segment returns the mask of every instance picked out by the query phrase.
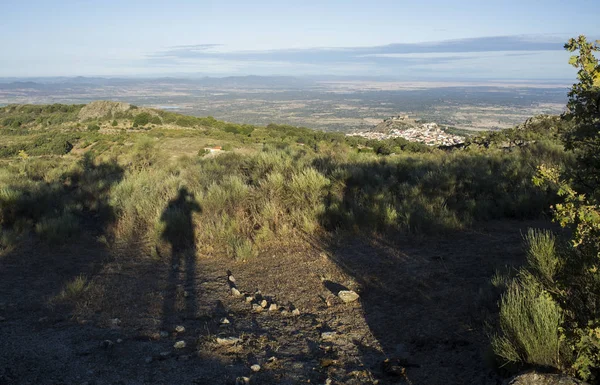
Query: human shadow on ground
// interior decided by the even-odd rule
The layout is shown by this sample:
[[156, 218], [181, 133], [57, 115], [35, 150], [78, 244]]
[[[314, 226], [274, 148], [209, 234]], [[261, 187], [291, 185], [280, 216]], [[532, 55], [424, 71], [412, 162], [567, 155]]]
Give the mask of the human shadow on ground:
[[201, 213], [201, 208], [190, 192], [183, 186], [179, 191], [177, 196], [168, 203], [162, 214], [160, 219], [164, 224], [164, 230], [160, 238], [170, 245], [170, 264], [166, 284], [167, 291], [163, 301], [163, 328], [170, 328], [177, 317], [177, 313], [181, 311], [183, 318], [193, 318], [196, 314], [196, 258], [195, 235], [192, 217], [193, 213]]

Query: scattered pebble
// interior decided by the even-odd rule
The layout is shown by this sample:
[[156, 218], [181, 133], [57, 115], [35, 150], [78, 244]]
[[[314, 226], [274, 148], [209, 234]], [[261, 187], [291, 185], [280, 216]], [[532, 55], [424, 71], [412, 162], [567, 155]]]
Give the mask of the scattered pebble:
[[245, 297], [245, 301], [248, 302], [252, 302], [254, 298], [253, 297], [248, 295], [248, 296]]
[[356, 301], [359, 297], [359, 296], [356, 292], [349, 290], [343, 290], [338, 293], [338, 297], [345, 303], [348, 303]]
[[220, 324], [224, 325], [229, 324], [230, 324], [230, 322], [227, 318], [223, 317], [222, 319], [221, 317]]
[[175, 327], [175, 331], [178, 333], [184, 333], [185, 331], [185, 327], [181, 325], [179, 325]]
[[229, 275], [228, 278], [229, 282], [233, 283], [237, 282], [236, 281], [233, 275]]
[[264, 300], [264, 299], [260, 302], [260, 306], [263, 308], [266, 308], [268, 304], [267, 300]]
[[233, 287], [232, 286], [231, 291], [232, 295], [236, 297], [242, 296], [241, 295], [240, 291], [237, 288]]
[[336, 337], [336, 333], [334, 332], [324, 332], [321, 334], [321, 338], [325, 341], [334, 339]]
[[174, 348], [177, 349], [181, 349], [186, 347], [186, 345], [185, 341], [181, 340], [182, 341], [178, 341], [174, 344]]
[[251, 366], [251, 370], [255, 372], [256, 372], [260, 371], [261, 367], [259, 366], [261, 365], [255, 364]]
[[115, 341], [120, 344], [121, 343], [123, 342], [123, 339], [120, 339], [120, 338]]
[[231, 346], [240, 343], [242, 340], [240, 338], [234, 337], [229, 337], [223, 338], [217, 337], [216, 340], [217, 344], [224, 346]]
[[330, 385], [332, 384], [332, 380], [329, 378], [327, 378], [325, 382], [325, 385]]
[[235, 383], [237, 385], [243, 385], [250, 384], [250, 378], [246, 377], [237, 377]]
[[301, 315], [300, 314], [299, 308], [298, 310], [297, 308], [292, 310], [292, 315], [297, 316]]
[[278, 308], [277, 304], [273, 303], [274, 304], [271, 304], [268, 310], [270, 311], [274, 311], [278, 310]]
[[261, 312], [263, 309], [264, 308], [260, 305], [255, 303], [253, 304], [252, 305], [252, 310], [256, 312]]
[[280, 313], [282, 314], [280, 315], [287, 316], [289, 312], [285, 309], [282, 309]]
[[118, 318], [113, 318], [115, 319], [111, 319], [111, 325], [114, 326], [119, 326], [121, 324], [121, 320]]

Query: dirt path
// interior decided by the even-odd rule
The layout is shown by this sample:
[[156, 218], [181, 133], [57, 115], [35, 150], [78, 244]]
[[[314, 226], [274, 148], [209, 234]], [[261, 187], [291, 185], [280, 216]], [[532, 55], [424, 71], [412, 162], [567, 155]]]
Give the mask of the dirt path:
[[[97, 244], [52, 250], [36, 245], [2, 256], [0, 267], [0, 384], [235, 384], [237, 377], [248, 377], [255, 384], [327, 384], [403, 383], [422, 384], [497, 384], [501, 380], [486, 362], [487, 340], [483, 322], [493, 313], [496, 296], [488, 282], [497, 268], [522, 262], [521, 231], [538, 223], [506, 222], [491, 224], [477, 232], [466, 232], [446, 237], [397, 239], [393, 241], [351, 239], [335, 244], [325, 242], [295, 243], [283, 250], [270, 250], [247, 264], [224, 258], [198, 258], [191, 269], [184, 255], [166, 262], [139, 257], [111, 257]], [[63, 301], [54, 299], [68, 283], [78, 276], [88, 277], [87, 290]], [[347, 305], [332, 293], [340, 288], [357, 290], [361, 300]], [[390, 364], [404, 367], [406, 376], [395, 377]], [[232, 284], [243, 294], [238, 297], [231, 293]], [[267, 301], [267, 309], [257, 310], [263, 298]], [[235, 276], [235, 284], [228, 281], [227, 270]], [[183, 348], [173, 347], [179, 341], [186, 342]], [[257, 363], [261, 369], [256, 373], [250, 368]]]

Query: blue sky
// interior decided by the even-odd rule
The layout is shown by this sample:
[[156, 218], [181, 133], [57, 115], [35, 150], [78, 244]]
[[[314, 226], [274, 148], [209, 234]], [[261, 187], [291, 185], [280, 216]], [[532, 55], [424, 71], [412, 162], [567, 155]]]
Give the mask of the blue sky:
[[237, 75], [320, 75], [381, 76], [407, 79], [572, 79], [575, 71], [567, 65], [568, 55], [561, 47], [569, 37], [584, 34], [596, 38], [600, 37], [597, 0], [493, 1], [338, 0], [268, 1], [255, 0], [213, 1], [98, 0], [94, 1], [54, 0], [50, 1], [0, 0], [0, 50], [0, 77], [55, 76], [155, 76], [194, 74], [214, 76]]

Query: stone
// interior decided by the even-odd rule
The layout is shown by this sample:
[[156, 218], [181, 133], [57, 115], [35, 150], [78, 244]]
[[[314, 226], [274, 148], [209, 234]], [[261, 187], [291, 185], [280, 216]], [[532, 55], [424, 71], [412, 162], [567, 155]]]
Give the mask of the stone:
[[292, 315], [295, 316], [299, 316], [300, 314], [300, 313], [299, 309], [296, 308], [292, 310]]
[[261, 305], [255, 303], [253, 304], [252, 305], [252, 310], [256, 312], [262, 312], [263, 308]]
[[265, 301], [264, 299], [260, 302], [260, 306], [263, 308], [267, 308], [268, 303], [266, 299]]
[[349, 303], [358, 300], [359, 296], [356, 292], [349, 290], [343, 290], [338, 293], [338, 297], [345, 303]]
[[255, 364], [251, 366], [251, 370], [254, 372], [256, 372], [260, 371], [261, 367], [259, 366], [261, 365]]
[[321, 334], [321, 338], [325, 341], [329, 341], [333, 340], [336, 336], [336, 332], [324, 332]]
[[325, 385], [330, 385], [332, 384], [332, 380], [329, 378], [327, 378], [325, 382]]
[[115, 319], [111, 319], [111, 325], [115, 327], [118, 327], [121, 323], [120, 319], [118, 318], [113, 318]]
[[277, 311], [278, 309], [278, 308], [277, 304], [273, 303], [270, 305], [268, 310], [271, 311]]
[[223, 317], [222, 319], [221, 317], [220, 323], [221, 325], [225, 325], [230, 324], [230, 322], [227, 318]]
[[174, 344], [174, 348], [177, 349], [182, 349], [186, 347], [186, 345], [185, 341], [181, 340], [179, 341], [178, 341]]
[[227, 337], [223, 338], [217, 337], [216, 340], [217, 344], [221, 345], [222, 346], [230, 346], [235, 345], [242, 342], [242, 340], [240, 338], [236, 337]]
[[120, 338], [115, 341], [120, 344], [121, 343], [123, 342], [123, 339], [120, 339]]
[[160, 331], [159, 335], [161, 338], [165, 338], [169, 336], [169, 333], [168, 332], [163, 330], [164, 331]]
[[237, 377], [235, 383], [237, 385], [245, 385], [250, 384], [250, 378], [246, 377]]
[[228, 278], [229, 282], [233, 283], [237, 282], [236, 281], [233, 275], [229, 275]]
[[587, 385], [587, 383], [578, 380], [568, 376], [559, 374], [550, 374], [544, 373], [530, 372], [516, 376], [509, 380], [504, 383], [506, 385]]
[[248, 296], [245, 297], [245, 301], [247, 302], [251, 302], [255, 299], [253, 297], [248, 295]]
[[164, 360], [170, 357], [171, 356], [171, 352], [165, 351], [166, 352], [161, 352], [158, 357], [159, 357], [160, 360]]
[[241, 295], [241, 294], [239, 290], [237, 288], [233, 287], [231, 289], [231, 294], [236, 297], [242, 296]]
[[282, 316], [287, 316], [289, 314], [288, 310], [284, 309], [282, 309], [280, 313]]
[[175, 327], [175, 331], [178, 333], [184, 333], [185, 331], [185, 327], [181, 325], [179, 325]]

